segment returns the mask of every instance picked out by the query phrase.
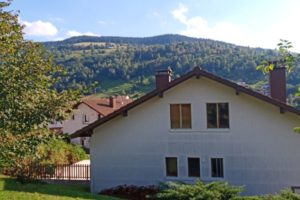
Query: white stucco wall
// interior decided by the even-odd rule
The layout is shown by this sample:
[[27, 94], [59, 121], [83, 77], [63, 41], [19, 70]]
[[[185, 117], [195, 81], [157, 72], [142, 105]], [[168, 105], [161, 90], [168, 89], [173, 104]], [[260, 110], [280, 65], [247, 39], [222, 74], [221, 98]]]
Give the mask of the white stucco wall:
[[[66, 133], [71, 134], [84, 127], [98, 119], [98, 112], [90, 108], [90, 107], [83, 103], [81, 103], [76, 110], [73, 111], [73, 112], [67, 120], [63, 121], [62, 125], [63, 127], [63, 133]], [[86, 138], [84, 138], [84, 146], [87, 148], [89, 148], [90, 138], [88, 137]], [[77, 144], [81, 144], [81, 139], [79, 138], [73, 138], [75, 139], [71, 139], [71, 143]], [[89, 119], [89, 122], [84, 122], [84, 115], [87, 115]], [[72, 119], [72, 115], [76, 115], [75, 116], [74, 120]]]
[[[299, 116], [288, 112], [280, 115], [279, 108], [266, 103], [242, 93], [236, 96], [235, 90], [205, 78], [198, 79], [192, 78], [164, 93], [163, 98], [155, 97], [129, 111], [127, 117], [119, 116], [95, 129], [91, 139], [91, 186], [92, 192], [98, 192], [102, 189], [122, 184], [128, 184], [143, 185], [156, 184], [160, 181], [181, 180], [192, 182], [194, 178], [189, 178], [187, 173], [187, 157], [201, 157], [201, 180], [205, 181], [218, 180], [224, 180], [234, 185], [245, 185], [245, 194], [251, 194], [274, 193], [285, 187], [300, 186], [300, 135], [293, 133], [292, 128], [300, 124]], [[230, 129], [225, 130], [211, 129], [206, 129], [206, 106], [207, 102], [229, 102], [230, 122]], [[169, 103], [191, 103], [192, 113], [192, 130], [170, 130]], [[211, 178], [210, 171], [210, 157], [224, 157], [224, 179]], [[178, 157], [178, 178], [170, 178], [165, 176], [165, 159], [168, 155]]]

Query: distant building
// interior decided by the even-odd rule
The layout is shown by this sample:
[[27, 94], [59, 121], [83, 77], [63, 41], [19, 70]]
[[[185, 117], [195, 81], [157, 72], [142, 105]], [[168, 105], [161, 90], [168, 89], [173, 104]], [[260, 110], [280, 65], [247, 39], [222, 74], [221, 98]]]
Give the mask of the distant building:
[[[97, 120], [113, 112], [133, 101], [127, 96], [114, 96], [107, 98], [103, 98], [91, 96], [83, 98], [81, 102], [74, 106], [74, 110], [70, 115], [70, 117], [62, 122], [54, 122], [49, 125], [49, 128], [57, 132], [66, 133], [71, 134]], [[79, 138], [71, 139], [71, 143], [79, 144], [86, 148], [89, 148], [90, 138], [88, 137], [83, 137]]]

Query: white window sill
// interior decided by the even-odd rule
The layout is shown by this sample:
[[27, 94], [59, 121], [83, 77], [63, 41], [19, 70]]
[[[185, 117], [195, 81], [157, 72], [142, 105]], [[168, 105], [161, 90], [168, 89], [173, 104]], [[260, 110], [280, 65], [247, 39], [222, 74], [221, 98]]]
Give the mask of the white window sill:
[[224, 177], [205, 177], [207, 178], [203, 179], [203, 181], [208, 181], [206, 182], [215, 181], [222, 181], [226, 178]]
[[169, 133], [184, 133], [182, 134], [191, 133], [230, 133], [231, 131], [231, 129], [206, 129], [202, 130], [186, 129], [169, 129]]
[[195, 182], [196, 180], [200, 180], [205, 183], [208, 183], [214, 181], [224, 181], [225, 179], [225, 177], [178, 177], [180, 176], [176, 177], [171, 177], [165, 176], [165, 181], [176, 181], [191, 182]]
[[165, 176], [165, 180], [168, 181], [177, 181], [182, 179], [178, 176], [177, 177], [173, 176]]

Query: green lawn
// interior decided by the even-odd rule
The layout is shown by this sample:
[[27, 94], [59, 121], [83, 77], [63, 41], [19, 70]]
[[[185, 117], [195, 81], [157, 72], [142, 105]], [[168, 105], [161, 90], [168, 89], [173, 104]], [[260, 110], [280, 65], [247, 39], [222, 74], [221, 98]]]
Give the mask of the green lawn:
[[48, 184], [40, 182], [29, 183], [27, 184], [22, 184], [18, 182], [14, 179], [6, 176], [0, 175], [0, 200], [69, 200], [73, 199], [82, 200], [93, 200], [91, 199], [100, 200], [108, 200], [112, 199], [117, 200], [117, 198], [110, 197], [101, 195], [92, 195], [88, 190], [87, 186], [77, 185], [68, 185]]

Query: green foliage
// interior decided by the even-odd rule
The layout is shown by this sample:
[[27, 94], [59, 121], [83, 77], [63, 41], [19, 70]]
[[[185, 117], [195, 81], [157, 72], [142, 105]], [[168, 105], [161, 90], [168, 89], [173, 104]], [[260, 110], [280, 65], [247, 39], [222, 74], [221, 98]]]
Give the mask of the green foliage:
[[4, 172], [12, 176], [18, 177], [22, 181], [26, 181], [32, 179], [34, 179], [36, 174], [32, 172], [32, 168], [36, 166], [45, 165], [49, 166], [51, 171], [51, 166], [59, 164], [71, 164], [88, 158], [84, 150], [79, 146], [69, 144], [64, 141], [64, 136], [54, 133], [45, 129], [25, 134], [20, 134], [16, 135], [10, 134], [3, 135], [1, 138], [3, 142], [0, 145], [0, 169], [2, 168]]
[[60, 139], [60, 136], [56, 134], [45, 129], [39, 129], [41, 130], [32, 131], [27, 133], [15, 135], [11, 133], [1, 134], [0, 137], [1, 141], [0, 146], [0, 169], [5, 170], [6, 172], [23, 180], [31, 178], [33, 174], [30, 174], [29, 171], [30, 166], [34, 164], [38, 164], [40, 156], [37, 154], [38, 146], [42, 144], [46, 144], [49, 140], [56, 139]]
[[280, 67], [284, 66], [287, 70], [289, 72], [291, 71], [293, 66], [299, 61], [299, 54], [294, 54], [291, 52], [291, 48], [293, 48], [291, 41], [280, 39], [280, 42], [277, 44], [279, 53], [279, 57], [276, 62], [262, 61], [256, 68], [257, 70], [261, 70], [264, 74], [268, 73], [276, 67]]
[[205, 184], [198, 179], [194, 185], [183, 183], [176, 183], [174, 182], [162, 183], [160, 188], [160, 192], [156, 195], [156, 199], [169, 200], [300, 200], [300, 195], [294, 193], [290, 190], [286, 189], [281, 191], [279, 194], [272, 195], [250, 196], [239, 196], [240, 192], [242, 191], [242, 187], [231, 186], [225, 182], [213, 182]]
[[171, 182], [162, 185], [162, 190], [158, 193], [156, 197], [157, 199], [170, 200], [187, 200], [191, 199], [198, 200], [228, 200], [234, 197], [235, 197], [241, 192], [242, 188], [240, 187], [235, 187], [231, 186], [224, 182], [214, 182], [206, 184], [205, 184], [199, 180], [198, 179], [194, 185], [192, 185], [183, 183], [179, 183]]
[[64, 69], [53, 64], [51, 57], [39, 44], [24, 40], [23, 35], [23, 28], [18, 21], [18, 14], [12, 11], [7, 11], [11, 1], [1, 1], [0, 4], [0, 142], [0, 168], [10, 168], [15, 176], [25, 178], [30, 176], [30, 174], [25, 174], [31, 164], [37, 162], [39, 155], [36, 153], [38, 145], [46, 143], [52, 138], [60, 139], [58, 136], [46, 130], [48, 123], [54, 120], [63, 120], [68, 114], [66, 111], [70, 110], [73, 102], [77, 100], [79, 96], [79, 91], [71, 90], [63, 90], [59, 91], [54, 87], [60, 83], [65, 73]]
[[1, 1], [0, 6], [0, 70], [0, 129], [16, 134], [26, 132], [46, 126], [50, 120], [60, 120], [66, 117], [66, 110], [70, 108], [69, 102], [76, 100], [78, 96], [78, 92], [70, 90], [58, 92], [53, 86], [59, 83], [64, 73], [63, 68], [54, 65], [51, 56], [47, 54], [45, 50], [39, 44], [24, 40], [22, 32], [23, 28], [18, 22], [18, 15], [12, 12], [4, 11], [9, 4]]
[[88, 159], [88, 157], [84, 150], [78, 145], [69, 144], [61, 140], [60, 140], [53, 139], [48, 142], [40, 145], [37, 148], [37, 152], [39, 159], [39, 164], [46, 165], [51, 165], [68, 164], [72, 164], [81, 160]]
[[[53, 53], [55, 62], [64, 66], [68, 72], [69, 76], [64, 79], [64, 84], [58, 85], [58, 88], [71, 87], [85, 87], [94, 81], [99, 81], [100, 85], [97, 85], [91, 93], [98, 92], [106, 93], [113, 90], [120, 95], [120, 90], [114, 88], [123, 83], [133, 80], [141, 80], [145, 77], [151, 77], [148, 85], [140, 84], [143, 82], [135, 82], [132, 87], [125, 89], [125, 93], [130, 94], [150, 91], [154, 86], [154, 79], [153, 77], [155, 69], [171, 66], [175, 78], [185, 73], [195, 66], [200, 66], [204, 69], [231, 80], [240, 81], [244, 81], [248, 83], [254, 83], [265, 77], [254, 68], [263, 60], [277, 59], [279, 56], [279, 51], [248, 48], [210, 40], [190, 38], [177, 35], [177, 37], [168, 35], [160, 36], [160, 40], [148, 38], [131, 38], [131, 41], [120, 37], [120, 41], [116, 40], [112, 37], [89, 37], [79, 38], [57, 42], [46, 43], [46, 48]], [[84, 38], [84, 41], [98, 41], [103, 43], [104, 41], [113, 42], [113, 47], [97, 46], [94, 44], [95, 53], [91, 54], [83, 53], [92, 47], [86, 46], [78, 46]], [[299, 79], [300, 70], [297, 67], [294, 71], [295, 75], [289, 77], [289, 82], [295, 86]], [[112, 83], [117, 84], [106, 84], [107, 80]], [[105, 54], [98, 51], [105, 51]]]
[[[122, 94], [123, 92], [127, 94], [140, 94], [148, 92], [154, 88], [154, 74], [156, 69], [171, 67], [175, 78], [189, 71], [195, 66], [199, 66], [206, 70], [230, 80], [241, 81], [252, 84], [264, 79], [265, 75], [254, 69], [262, 60], [276, 60], [280, 58], [280, 51], [243, 47], [221, 42], [211, 40], [191, 38], [178, 35], [164, 35], [162, 36], [145, 38], [85, 37], [80, 37], [72, 38], [62, 41], [45, 43], [46, 49], [53, 53], [55, 63], [63, 65], [69, 75], [64, 77], [62, 83], [57, 85], [57, 88], [61, 89], [73, 87], [83, 88], [87, 87], [96, 80], [100, 83], [89, 93], [109, 93]], [[300, 68], [295, 67], [293, 73], [288, 78], [289, 83], [294, 86], [299, 82], [300, 72]], [[79, 45], [83, 43], [91, 42], [94, 45]], [[130, 81], [130, 88], [124, 85]], [[93, 53], [90, 52], [93, 47]]]

